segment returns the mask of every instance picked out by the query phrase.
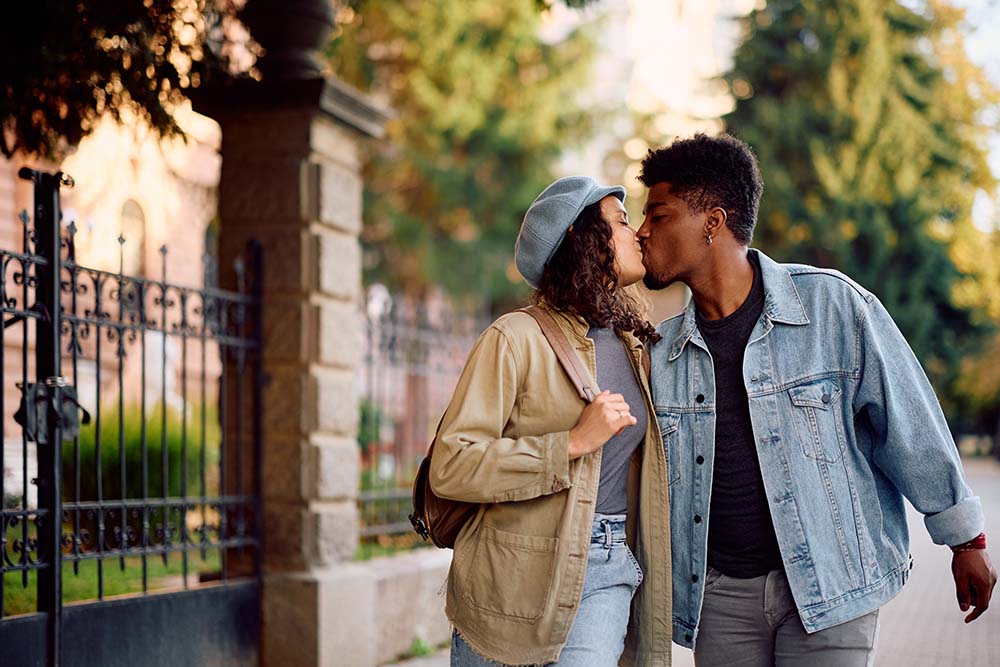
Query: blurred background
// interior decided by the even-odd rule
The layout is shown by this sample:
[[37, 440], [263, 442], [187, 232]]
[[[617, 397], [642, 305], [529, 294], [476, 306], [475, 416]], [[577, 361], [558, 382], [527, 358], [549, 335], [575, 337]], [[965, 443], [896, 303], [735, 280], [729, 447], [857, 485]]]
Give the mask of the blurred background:
[[[444, 330], [468, 317], [476, 323], [460, 333], [474, 336], [490, 318], [517, 306], [530, 296], [513, 263], [512, 242], [524, 210], [552, 178], [579, 172], [628, 187], [632, 224], [639, 224], [644, 192], [636, 177], [646, 150], [696, 132], [730, 132], [752, 144], [759, 157], [766, 185], [754, 244], [774, 258], [840, 269], [877, 293], [898, 323], [933, 381], [957, 437], [969, 453], [993, 453], [1000, 434], [1000, 239], [996, 175], [1000, 170], [1000, 53], [992, 36], [1000, 27], [1000, 6], [993, 2], [761, 2], [733, 0], [686, 2], [608, 0], [588, 3], [425, 3], [367, 2], [342, 9], [328, 55], [338, 76], [382, 98], [398, 115], [387, 124], [388, 140], [372, 146], [365, 171], [364, 269], [371, 333], [373, 369], [361, 440], [364, 451], [417, 437], [416, 450], [426, 445], [427, 424], [449, 398], [450, 382], [427, 376], [440, 365], [459, 370], [464, 355], [445, 352], [450, 343], [465, 350], [471, 339], [429, 344], [428, 359], [393, 377], [402, 340], [417, 337], [410, 327]], [[680, 311], [687, 296], [680, 286], [652, 296], [654, 322]], [[428, 417], [411, 424], [413, 401], [427, 401]], [[387, 414], [407, 405], [404, 415]]]
[[[996, 0], [312, 0], [149, 0], [125, 3], [79, 2], [71, 12], [54, 0], [9, 9], [0, 50], [0, 246], [30, 256], [36, 188], [16, 175], [21, 168], [68, 172], [76, 185], [62, 192], [61, 225], [73, 242], [73, 261], [96, 271], [180, 285], [202, 296], [247, 285], [230, 276], [237, 240], [258, 239], [264, 261], [259, 349], [264, 419], [255, 436], [261, 486], [237, 489], [264, 503], [254, 517], [263, 540], [300, 549], [293, 558], [268, 547], [256, 572], [266, 586], [268, 573], [327, 568], [373, 584], [388, 603], [371, 613], [384, 630], [360, 637], [380, 648], [343, 664], [376, 664], [429, 653], [447, 637], [446, 625], [421, 619], [441, 612], [436, 589], [447, 568], [447, 554], [422, 549], [408, 522], [411, 479], [476, 336], [492, 319], [531, 298], [511, 257], [516, 230], [529, 203], [552, 179], [576, 173], [626, 185], [631, 222], [638, 227], [645, 192], [636, 177], [645, 152], [696, 132], [731, 132], [755, 148], [766, 184], [754, 244], [773, 258], [840, 269], [877, 294], [900, 326], [931, 379], [989, 516], [1000, 516], [1000, 126], [1000, 2]], [[85, 452], [103, 438], [121, 446], [121, 460], [85, 453], [81, 475], [143, 475], [147, 420], [161, 423], [163, 466], [185, 467], [188, 424], [202, 424], [191, 438], [207, 454], [189, 465], [203, 477], [200, 503], [180, 502], [166, 524], [219, 533], [211, 549], [182, 546], [201, 552], [190, 576], [201, 584], [224, 576], [229, 550], [217, 523], [227, 510], [204, 497], [225, 494], [226, 450], [241, 451], [225, 416], [229, 339], [198, 341], [222, 331], [183, 306], [140, 341], [128, 339], [104, 359], [92, 342], [72, 353], [72, 383], [83, 407], [115, 417], [80, 429]], [[14, 532], [30, 543], [26, 525], [38, 515], [39, 452], [13, 420], [36, 346], [27, 321], [4, 330], [3, 434], [3, 617], [43, 610]], [[1000, 664], [1000, 626], [990, 613], [969, 630], [934, 613], [952, 602], [946, 563], [913, 523], [918, 557], [911, 596], [884, 625], [886, 664]], [[129, 561], [142, 575], [116, 575], [114, 593], [190, 587], [187, 559], [173, 567], [164, 554], [162, 571], [150, 580], [144, 560]], [[689, 294], [676, 286], [649, 296], [654, 323], [682, 310]], [[128, 572], [122, 551], [84, 545], [97, 569], [108, 557]], [[1, 283], [16, 283], [32, 260], [5, 261]], [[102, 587], [69, 587], [75, 600], [105, 597]], [[188, 494], [186, 481], [162, 488], [163, 499]], [[130, 298], [122, 285], [109, 279], [107, 300]], [[317, 129], [318, 117], [332, 118], [329, 140]], [[290, 515], [306, 517], [292, 529], [275, 527]], [[5, 301], [12, 316], [30, 304]], [[274, 425], [273, 414], [299, 421]], [[117, 497], [129, 498], [124, 476]]]

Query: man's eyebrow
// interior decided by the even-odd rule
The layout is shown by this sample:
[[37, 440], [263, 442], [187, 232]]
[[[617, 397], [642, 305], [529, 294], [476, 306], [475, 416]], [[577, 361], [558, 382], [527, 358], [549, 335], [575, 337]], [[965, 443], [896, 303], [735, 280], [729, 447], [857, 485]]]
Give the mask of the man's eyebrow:
[[642, 211], [643, 215], [647, 215], [651, 211], [659, 207], [668, 206], [668, 203], [663, 201], [654, 201], [650, 202], [647, 202]]

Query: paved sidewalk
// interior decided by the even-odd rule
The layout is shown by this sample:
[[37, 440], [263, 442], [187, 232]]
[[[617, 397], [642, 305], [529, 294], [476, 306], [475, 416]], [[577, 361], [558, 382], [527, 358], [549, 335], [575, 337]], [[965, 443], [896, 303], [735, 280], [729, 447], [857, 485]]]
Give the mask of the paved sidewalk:
[[449, 650], [446, 649], [434, 655], [420, 658], [416, 658], [397, 663], [393, 663], [390, 667], [450, 667], [449, 654]]
[[[950, 570], [951, 554], [948, 549], [932, 543], [924, 527], [922, 515], [909, 508], [911, 551], [915, 563], [910, 579], [899, 596], [884, 607], [881, 613], [876, 667], [1000, 667], [1000, 589], [995, 594], [991, 609], [973, 624], [963, 624], [964, 614], [958, 609]], [[970, 485], [982, 499], [986, 516], [986, 529], [995, 566], [1000, 566], [1000, 463], [986, 458], [965, 460], [965, 467]], [[401, 663], [398, 667], [449, 667], [448, 654], [446, 650], [433, 656]], [[694, 663], [691, 651], [674, 645], [673, 667], [692, 667]]]
[[[965, 615], [958, 608], [950, 569], [951, 557], [950, 549], [932, 544], [923, 525], [923, 517], [910, 508], [911, 553], [915, 563], [910, 579], [899, 596], [883, 608], [877, 663], [878, 667], [993, 667], [1000, 665], [1000, 597], [995, 590], [990, 609], [974, 623], [966, 625], [963, 621]], [[965, 468], [970, 486], [982, 499], [986, 520], [988, 542], [995, 567], [1000, 565], [1000, 464], [994, 459], [966, 459]]]

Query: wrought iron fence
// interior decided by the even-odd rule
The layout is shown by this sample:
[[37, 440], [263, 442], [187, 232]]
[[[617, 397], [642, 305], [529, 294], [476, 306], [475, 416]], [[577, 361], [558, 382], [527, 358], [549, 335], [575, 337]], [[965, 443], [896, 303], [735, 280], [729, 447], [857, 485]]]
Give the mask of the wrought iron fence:
[[[75, 224], [61, 225], [58, 190], [67, 177], [24, 169], [20, 175], [36, 184], [35, 215], [20, 214], [21, 250], [0, 249], [0, 310], [5, 321], [0, 359], [0, 493], [0, 632], [9, 644], [18, 633], [2, 631], [21, 614], [44, 616], [47, 663], [59, 664], [64, 602], [80, 598], [101, 600], [123, 589], [145, 595], [162, 586], [186, 590], [203, 580], [259, 580], [261, 560], [261, 485], [260, 251], [255, 246], [235, 266], [237, 290], [187, 287], [168, 282], [166, 247], [161, 248], [162, 270], [158, 279], [126, 275], [121, 260], [117, 271], [89, 268], [76, 262]], [[122, 258], [127, 238], [118, 238]], [[16, 459], [17, 469], [8, 469], [8, 459]]]
[[412, 481], [439, 419], [449, 401], [468, 354], [480, 332], [487, 324], [484, 318], [462, 314], [442, 298], [417, 302], [393, 296], [380, 284], [369, 288], [364, 305], [366, 351], [358, 382], [362, 389], [359, 441], [361, 452], [361, 488], [359, 499], [362, 539], [385, 541], [389, 536], [409, 534], [412, 529], [407, 516], [411, 511]]

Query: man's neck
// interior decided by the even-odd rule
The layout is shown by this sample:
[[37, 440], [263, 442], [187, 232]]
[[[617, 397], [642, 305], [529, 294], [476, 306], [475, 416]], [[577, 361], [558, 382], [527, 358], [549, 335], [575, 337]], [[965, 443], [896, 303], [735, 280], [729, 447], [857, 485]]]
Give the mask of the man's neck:
[[721, 319], [735, 312], [746, 300], [753, 286], [754, 269], [745, 246], [734, 246], [730, 249], [717, 248], [718, 252], [711, 253], [711, 260], [692, 278], [688, 285], [692, 292], [692, 297], [701, 316], [709, 320]]

